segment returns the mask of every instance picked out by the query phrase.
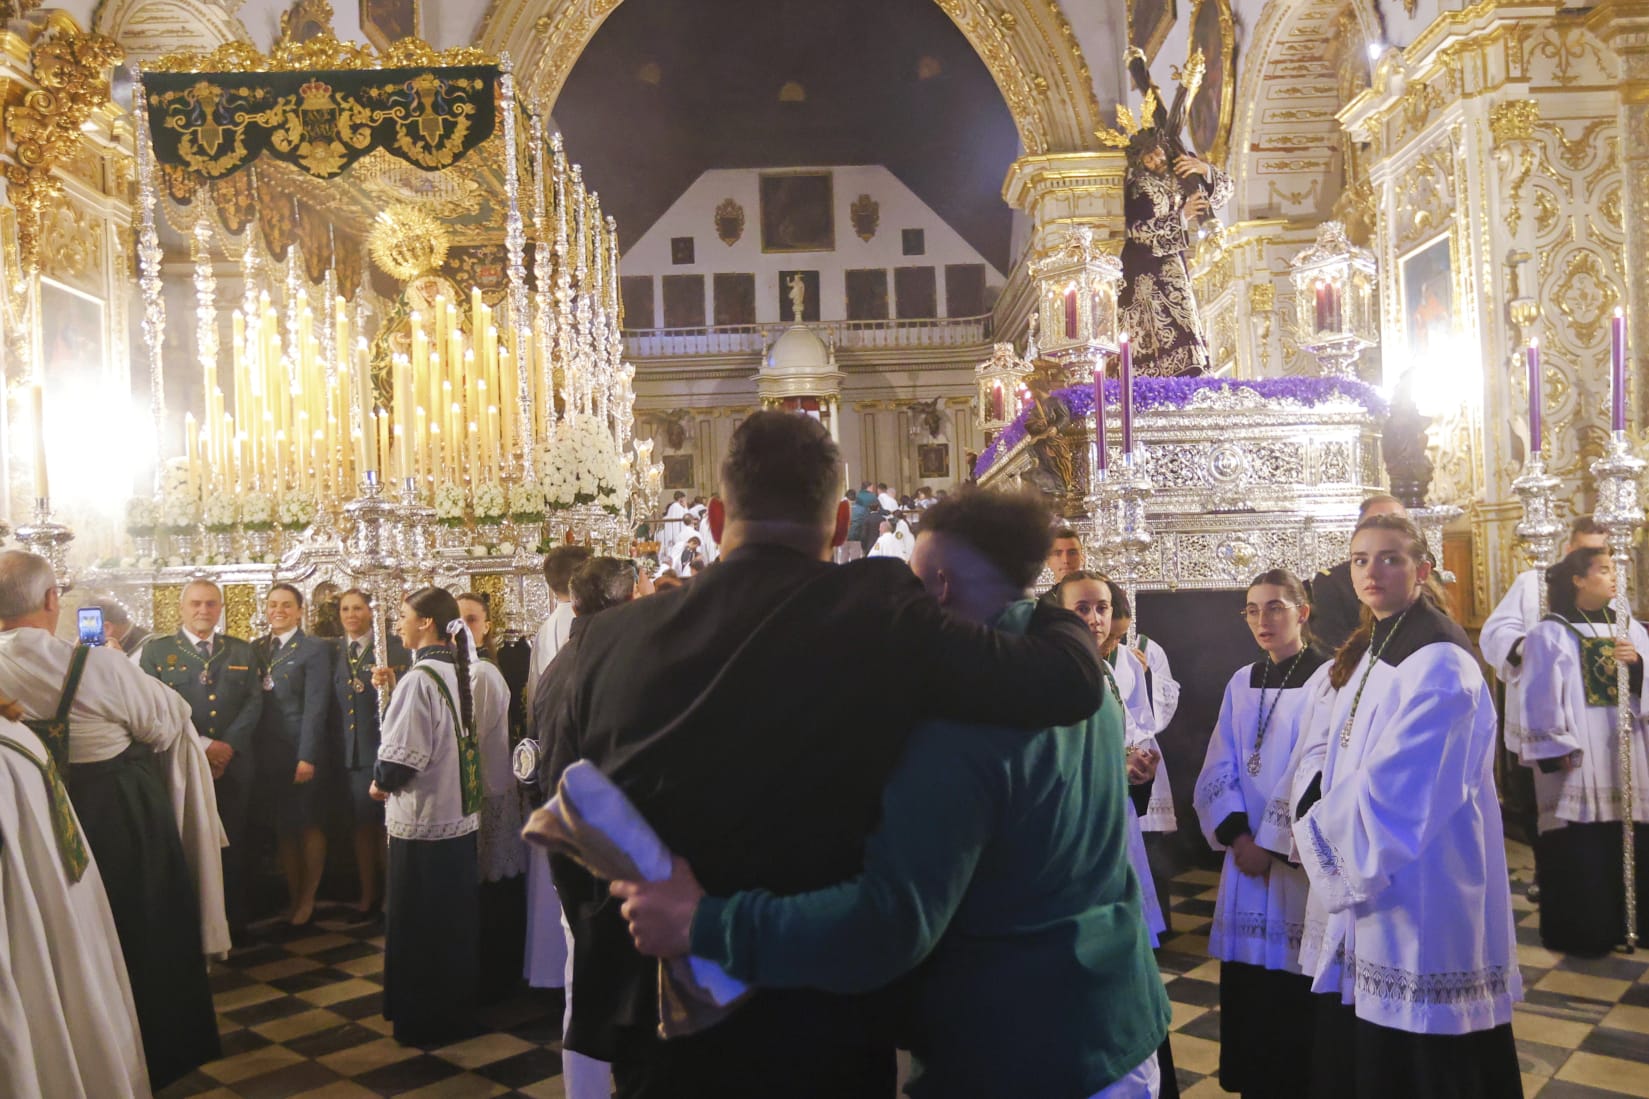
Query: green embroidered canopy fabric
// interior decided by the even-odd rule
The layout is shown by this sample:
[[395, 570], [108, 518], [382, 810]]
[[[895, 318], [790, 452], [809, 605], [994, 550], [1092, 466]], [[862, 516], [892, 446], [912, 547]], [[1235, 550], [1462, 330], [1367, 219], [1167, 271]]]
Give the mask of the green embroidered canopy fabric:
[[143, 78], [153, 147], [159, 165], [182, 168], [212, 180], [222, 178], [267, 155], [294, 165], [316, 178], [334, 178], [352, 163], [378, 148], [428, 172], [449, 167], [492, 135], [496, 122], [499, 69], [493, 65], [428, 68], [238, 73], [149, 73]]

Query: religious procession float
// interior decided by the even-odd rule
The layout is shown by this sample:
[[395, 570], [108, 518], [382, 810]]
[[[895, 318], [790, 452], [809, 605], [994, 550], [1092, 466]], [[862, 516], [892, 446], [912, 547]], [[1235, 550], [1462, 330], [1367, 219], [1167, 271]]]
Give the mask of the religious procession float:
[[[467, 47], [438, 52], [410, 38], [381, 53], [322, 34], [302, 42], [283, 39], [267, 57], [240, 43], [146, 65], [134, 95], [139, 210], [136, 238], [153, 416], [165, 422], [165, 326], [181, 323], [196, 327], [204, 416], [185, 418], [183, 456], [161, 465], [154, 494], [131, 500], [124, 519], [130, 547], [79, 578], [82, 587], [110, 591], [161, 632], [175, 627], [180, 586], [201, 575], [224, 585], [229, 633], [254, 636], [269, 583], [284, 579], [320, 597], [355, 585], [374, 591], [383, 616], [405, 587], [433, 583], [488, 594], [496, 627], [520, 637], [549, 611], [540, 557], [548, 545], [571, 541], [629, 555], [634, 517], [655, 511], [661, 475], [649, 442], [633, 442], [633, 367], [621, 358], [617, 228], [534, 106], [518, 100], [510, 62]], [[162, 297], [160, 219], [187, 239], [194, 264], [194, 314], [169, 317]], [[42, 457], [37, 460], [36, 517], [17, 535], [66, 570], [70, 530], [53, 522]], [[221, 258], [240, 266], [240, 299], [222, 301], [215, 272]], [[230, 311], [229, 347], [219, 347], [221, 314]]]

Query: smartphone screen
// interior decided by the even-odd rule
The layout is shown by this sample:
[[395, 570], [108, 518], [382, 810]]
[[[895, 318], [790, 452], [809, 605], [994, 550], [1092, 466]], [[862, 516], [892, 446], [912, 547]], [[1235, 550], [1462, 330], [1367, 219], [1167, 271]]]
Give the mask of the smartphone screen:
[[100, 646], [105, 643], [103, 610], [99, 607], [85, 607], [78, 610], [78, 635], [81, 644]]

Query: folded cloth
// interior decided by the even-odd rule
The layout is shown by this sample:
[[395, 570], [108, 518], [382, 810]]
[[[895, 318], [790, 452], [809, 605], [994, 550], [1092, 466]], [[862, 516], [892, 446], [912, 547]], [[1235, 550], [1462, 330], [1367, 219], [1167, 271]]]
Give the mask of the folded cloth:
[[[673, 856], [632, 803], [593, 763], [580, 760], [562, 774], [555, 797], [531, 815], [521, 834], [528, 842], [574, 859], [603, 880], [654, 881], [669, 879]], [[659, 962], [659, 1035], [665, 1039], [700, 1032], [728, 1017], [733, 1006], [750, 993], [747, 985], [729, 976], [720, 966], [695, 956]]]

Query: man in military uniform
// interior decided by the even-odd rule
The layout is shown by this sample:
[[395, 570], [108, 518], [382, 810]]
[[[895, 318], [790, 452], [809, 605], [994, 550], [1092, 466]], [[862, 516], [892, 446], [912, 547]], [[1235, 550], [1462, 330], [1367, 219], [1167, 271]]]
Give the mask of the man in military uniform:
[[253, 744], [262, 709], [264, 672], [249, 642], [216, 632], [224, 604], [221, 589], [211, 580], [197, 579], [186, 584], [180, 598], [180, 628], [175, 634], [150, 639], [141, 650], [140, 663], [142, 669], [179, 693], [190, 705], [192, 720], [212, 770], [219, 813], [230, 845], [223, 849], [224, 894], [232, 935], [238, 940], [245, 925], [245, 886], [248, 814], [255, 776]]
[[[1349, 559], [1327, 569], [1320, 570], [1307, 584], [1312, 606], [1310, 629], [1312, 644], [1325, 658], [1330, 658], [1356, 629], [1360, 620], [1361, 606], [1352, 582]], [[1365, 499], [1360, 506], [1358, 522], [1372, 515], [1389, 514], [1407, 517], [1406, 507], [1396, 497], [1386, 494], [1376, 494]]]

